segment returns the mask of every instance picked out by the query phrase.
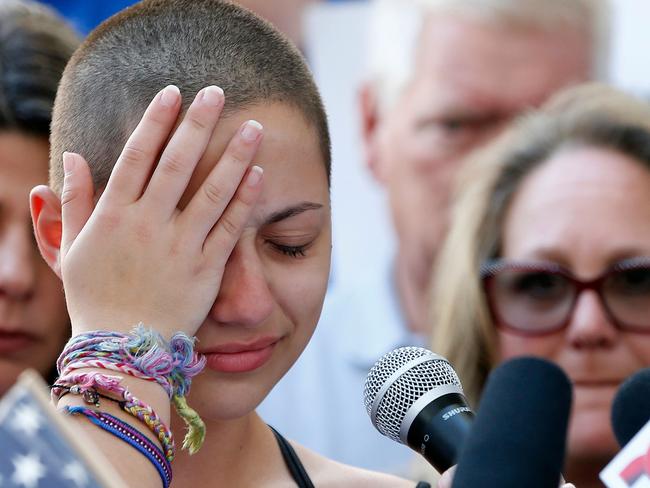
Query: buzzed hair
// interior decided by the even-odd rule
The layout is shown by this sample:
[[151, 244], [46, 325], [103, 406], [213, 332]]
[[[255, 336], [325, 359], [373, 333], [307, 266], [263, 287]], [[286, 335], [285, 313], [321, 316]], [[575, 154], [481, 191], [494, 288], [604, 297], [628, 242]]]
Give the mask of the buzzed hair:
[[185, 111], [198, 91], [208, 85], [218, 85], [224, 90], [226, 98], [223, 117], [258, 104], [278, 102], [294, 107], [316, 131], [329, 185], [331, 160], [329, 135], [326, 115], [317, 88], [300, 52], [268, 23], [243, 8], [221, 0], [145, 0], [110, 18], [93, 31], [75, 53], [65, 70], [56, 99], [52, 124], [50, 164], [50, 186], [59, 194], [63, 179], [62, 156], [64, 151], [78, 152], [89, 162], [95, 189], [105, 186], [120, 152], [155, 94], [169, 84], [177, 84], [182, 94], [182, 106]]

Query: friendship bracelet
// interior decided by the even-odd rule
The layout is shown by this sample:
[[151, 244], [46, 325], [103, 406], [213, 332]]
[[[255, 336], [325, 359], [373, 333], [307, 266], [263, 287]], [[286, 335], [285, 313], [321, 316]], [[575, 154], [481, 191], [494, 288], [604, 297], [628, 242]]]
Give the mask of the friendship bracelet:
[[130, 335], [107, 331], [95, 331], [73, 337], [68, 343], [57, 362], [57, 369], [59, 374], [84, 367], [96, 367], [117, 370], [144, 379], [158, 382], [166, 391], [170, 399], [174, 393], [184, 397], [189, 390], [191, 379], [203, 369], [206, 360], [193, 352], [193, 339], [182, 333], [174, 334], [170, 342], [165, 341], [161, 335], [139, 324]]
[[103, 397], [118, 401], [118, 400], [99, 393], [98, 388], [104, 391], [114, 391], [118, 388], [121, 381], [120, 377], [106, 375], [98, 373], [82, 373], [80, 374], [59, 377], [57, 381], [50, 389], [52, 403], [56, 405], [61, 397], [67, 392], [75, 394], [81, 395], [86, 403], [99, 407], [99, 396]]
[[167, 380], [161, 381], [154, 377], [144, 374], [139, 370], [132, 367], [129, 363], [118, 361], [113, 358], [111, 353], [94, 352], [85, 352], [76, 357], [74, 361], [70, 361], [62, 372], [69, 373], [75, 370], [89, 368], [106, 369], [124, 373], [137, 378], [153, 382], [156, 382], [162, 386], [170, 399], [173, 395], [173, 387]]
[[[186, 397], [191, 385], [191, 379], [202, 370], [205, 364], [205, 358], [198, 355], [193, 350], [195, 340], [182, 333], [176, 333], [168, 343], [160, 334], [139, 324], [130, 334], [101, 330], [75, 336], [68, 343], [57, 361], [57, 369], [60, 375], [66, 376], [76, 369], [85, 368], [99, 368], [119, 371], [145, 380], [158, 382], [171, 398], [178, 413], [189, 427], [182, 446], [193, 453], [201, 447], [205, 436], [205, 425], [197, 413], [187, 404]], [[134, 411], [139, 411], [143, 418], [152, 418], [139, 409], [142, 405], [134, 404]]]
[[51, 396], [53, 405], [58, 405], [58, 403], [65, 395], [69, 393], [82, 396], [85, 403], [99, 408], [100, 404], [99, 397], [119, 403], [120, 402], [116, 400], [91, 389], [86, 390], [82, 390], [75, 385], [70, 387], [60, 384], [56, 384], [51, 386]]
[[161, 478], [163, 484], [163, 488], [168, 488], [172, 479], [172, 471], [171, 466], [158, 447], [147, 437], [127, 423], [107, 413], [92, 410], [84, 407], [76, 406], [74, 407], [68, 406], [61, 409], [71, 415], [83, 415], [91, 421], [95, 425], [119, 438], [133, 447], [146, 457], [153, 465]]
[[[59, 378], [51, 391], [53, 400], [57, 401], [62, 390], [81, 395], [85, 402], [99, 407], [99, 400], [100, 396], [117, 402], [123, 410], [143, 422], [156, 437], [161, 442], [166, 459], [170, 462], [175, 458], [175, 445], [173, 435], [170, 429], [165, 425], [152, 408], [130, 393], [128, 389], [120, 385], [120, 378], [99, 373], [82, 373]], [[116, 398], [99, 393], [100, 392], [114, 394]]]

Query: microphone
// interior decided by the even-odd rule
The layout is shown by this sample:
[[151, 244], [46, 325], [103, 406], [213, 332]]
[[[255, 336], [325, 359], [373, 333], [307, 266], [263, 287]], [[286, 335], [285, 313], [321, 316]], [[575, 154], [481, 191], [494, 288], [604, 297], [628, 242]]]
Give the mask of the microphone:
[[647, 486], [650, 478], [650, 421], [650, 367], [637, 372], [625, 381], [618, 390], [613, 402], [611, 416], [613, 431], [622, 449], [614, 458], [600, 473], [600, 479], [607, 486], [612, 488], [616, 487]]
[[650, 367], [637, 372], [627, 379], [620, 387], [613, 401], [611, 416], [611, 420], [614, 433], [618, 442], [621, 447], [625, 446], [650, 419]]
[[441, 473], [455, 464], [461, 444], [469, 431], [474, 414], [468, 406], [458, 376], [446, 359], [426, 349], [417, 347], [402, 347], [387, 353], [370, 370], [364, 386], [364, 403], [373, 425], [380, 433], [417, 451]]
[[552, 363], [538, 358], [526, 357], [507, 361], [492, 371], [485, 387], [476, 419], [462, 449], [454, 477], [453, 488], [497, 487], [502, 488], [556, 488], [561, 477], [565, 451], [566, 435], [572, 397], [571, 384], [563, 371]]

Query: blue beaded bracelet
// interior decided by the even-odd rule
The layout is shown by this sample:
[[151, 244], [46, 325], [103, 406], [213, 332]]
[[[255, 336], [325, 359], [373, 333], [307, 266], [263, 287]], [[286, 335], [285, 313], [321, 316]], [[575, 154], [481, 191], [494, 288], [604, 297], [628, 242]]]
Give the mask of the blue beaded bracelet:
[[124, 441], [136, 449], [148, 459], [153, 465], [159, 474], [163, 484], [163, 488], [168, 488], [171, 482], [172, 476], [172, 472], [171, 467], [160, 448], [154, 444], [151, 440], [129, 424], [110, 414], [80, 406], [67, 406], [62, 409], [70, 415], [80, 414], [85, 416], [94, 424]]

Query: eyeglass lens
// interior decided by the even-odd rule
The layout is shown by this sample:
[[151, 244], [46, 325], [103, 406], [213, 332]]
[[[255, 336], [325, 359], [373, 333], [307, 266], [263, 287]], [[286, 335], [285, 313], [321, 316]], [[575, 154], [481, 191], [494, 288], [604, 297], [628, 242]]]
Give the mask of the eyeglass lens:
[[632, 328], [646, 328], [650, 331], [650, 267], [645, 267], [614, 272], [604, 281], [602, 294], [611, 314], [624, 326]]

